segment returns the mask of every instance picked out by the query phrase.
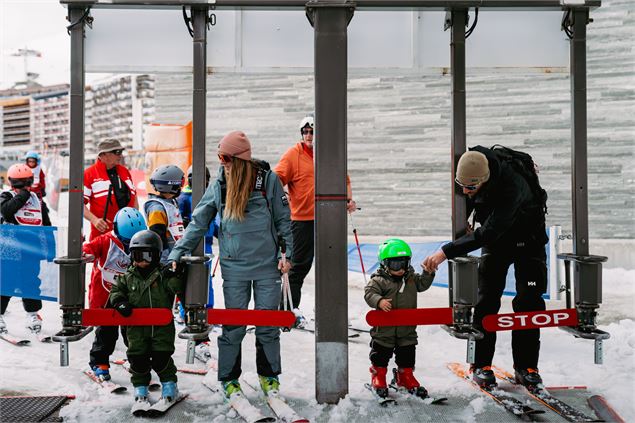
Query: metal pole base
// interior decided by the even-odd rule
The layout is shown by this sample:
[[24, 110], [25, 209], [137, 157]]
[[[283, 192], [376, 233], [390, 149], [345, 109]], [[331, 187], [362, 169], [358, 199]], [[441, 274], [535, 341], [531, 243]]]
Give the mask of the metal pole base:
[[68, 343], [78, 341], [94, 330], [92, 326], [88, 327], [65, 327], [59, 332], [52, 336], [52, 340], [55, 342], [60, 342], [60, 367], [67, 367], [69, 364], [69, 347]]

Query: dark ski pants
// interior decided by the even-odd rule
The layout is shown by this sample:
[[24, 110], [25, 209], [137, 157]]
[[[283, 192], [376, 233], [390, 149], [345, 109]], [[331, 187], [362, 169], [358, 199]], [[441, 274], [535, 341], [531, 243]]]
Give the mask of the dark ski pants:
[[[112, 354], [115, 348], [118, 338], [119, 330], [119, 326], [98, 326], [95, 331], [95, 338], [90, 351], [90, 363], [91, 368], [97, 365], [109, 365], [109, 358]], [[121, 329], [122, 337], [126, 346], [128, 346], [126, 334], [126, 327], [122, 326]]]
[[[42, 300], [37, 299], [22, 298], [23, 305], [25, 312], [36, 312], [42, 309]], [[4, 314], [8, 306], [9, 302], [12, 297], [10, 296], [0, 296], [0, 314]]]
[[[292, 261], [293, 265], [289, 272], [289, 281], [293, 305], [293, 308], [298, 308], [301, 300], [301, 291], [305, 277], [311, 269], [314, 257], [314, 221], [298, 221], [292, 220], [291, 226], [294, 248], [292, 254]], [[281, 309], [285, 308], [282, 305]]]
[[[474, 313], [474, 325], [485, 333], [484, 339], [476, 341], [475, 362], [476, 367], [491, 366], [495, 350], [496, 332], [488, 332], [482, 329], [481, 323], [484, 316], [498, 313], [501, 305], [501, 297], [504, 290], [508, 269], [512, 263], [515, 269], [516, 295], [512, 302], [514, 312], [540, 311], [546, 308], [542, 295], [546, 292], [547, 280], [546, 257], [544, 246], [528, 246], [520, 243], [505, 250], [490, 251], [484, 247], [479, 267], [478, 298]], [[520, 369], [537, 368], [540, 348], [540, 334], [539, 329], [512, 331], [512, 347], [514, 367]]]
[[390, 360], [394, 352], [395, 358], [395, 362], [399, 368], [413, 368], [415, 365], [416, 345], [412, 345], [391, 347], [387, 347], [379, 344], [372, 339], [370, 343], [371, 349], [369, 357], [372, 364], [377, 367], [387, 367]]
[[[230, 309], [247, 309], [251, 298], [252, 286], [254, 297], [254, 308], [258, 310], [276, 310], [280, 302], [281, 292], [281, 279], [266, 279], [264, 280], [242, 281], [232, 281], [224, 280], [223, 285], [225, 308]], [[238, 379], [241, 374], [241, 363], [242, 357], [241, 344], [246, 332], [246, 326], [235, 326], [223, 325], [222, 334], [218, 338], [219, 359], [218, 380], [223, 381]], [[256, 368], [259, 375], [273, 377], [281, 374], [280, 342], [280, 329], [276, 327], [257, 326], [255, 331], [256, 341]]]
[[172, 358], [173, 352], [169, 351], [154, 351], [150, 353], [139, 355], [126, 355], [130, 364], [131, 378], [131, 382], [133, 386], [148, 386], [151, 380], [151, 370], [154, 370], [158, 376], [161, 383], [168, 382], [177, 382], [177, 377], [176, 375], [177, 369]]

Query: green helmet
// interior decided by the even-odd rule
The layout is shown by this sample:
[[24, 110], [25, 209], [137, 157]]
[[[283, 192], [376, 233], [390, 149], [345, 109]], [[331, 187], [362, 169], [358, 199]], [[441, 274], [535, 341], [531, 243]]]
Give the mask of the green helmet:
[[389, 239], [379, 246], [378, 257], [379, 261], [385, 268], [397, 271], [401, 269], [407, 270], [410, 264], [410, 259], [412, 256], [412, 251], [408, 244], [402, 240], [393, 238], [394, 239]]

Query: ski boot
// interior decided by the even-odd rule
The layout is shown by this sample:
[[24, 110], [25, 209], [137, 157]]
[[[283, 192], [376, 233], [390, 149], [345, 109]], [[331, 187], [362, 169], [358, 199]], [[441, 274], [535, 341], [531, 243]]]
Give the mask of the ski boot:
[[372, 365], [369, 369], [371, 376], [371, 386], [373, 390], [379, 397], [384, 398], [388, 398], [388, 389], [386, 381], [387, 367], [379, 367]]
[[148, 388], [147, 384], [142, 386], [134, 386], [134, 399], [135, 401], [131, 409], [131, 413], [137, 417], [142, 416], [150, 409], [152, 405], [149, 401], [148, 396]]
[[392, 384], [400, 388], [404, 389], [411, 394], [424, 399], [428, 397], [428, 393], [426, 389], [422, 387], [415, 377], [413, 372], [414, 368], [401, 368], [393, 369], [393, 375], [394, 379]]
[[91, 368], [95, 376], [99, 379], [105, 381], [107, 381], [111, 379], [111, 377], [109, 373], [109, 365], [107, 364], [98, 364], [100, 365], [91, 366]]
[[277, 376], [270, 377], [259, 375], [259, 380], [260, 386], [264, 393], [267, 397], [270, 393], [275, 393], [279, 392], [279, 388], [280, 384]]
[[472, 378], [475, 383], [481, 387], [486, 388], [492, 388], [497, 386], [495, 376], [490, 366], [486, 366], [480, 367], [471, 366], [470, 370], [472, 373]]
[[204, 341], [206, 342], [202, 342], [195, 346], [195, 357], [196, 357], [201, 361], [206, 362], [210, 360], [211, 358], [211, 354], [209, 348], [209, 341]]
[[520, 384], [531, 390], [538, 388], [538, 389], [543, 387], [543, 382], [541, 377], [538, 372], [538, 369], [534, 368], [527, 368], [525, 369], [515, 369], [515, 381]]
[[225, 396], [229, 400], [231, 396], [235, 394], [242, 394], [242, 390], [239, 382], [238, 379], [231, 379], [233, 380], [225, 381], [221, 381], [222, 388]]
[[41, 332], [42, 324], [42, 320], [38, 313], [36, 312], [27, 312], [26, 323], [27, 321], [26, 326], [31, 332], [36, 334]]
[[177, 383], [173, 381], [169, 381], [165, 382], [162, 382], [162, 392], [161, 399], [170, 402], [174, 402], [178, 398], [179, 394]]
[[2, 314], [1, 316], [0, 314], [0, 334], [4, 334], [8, 333], [7, 326], [5, 321]]
[[295, 328], [302, 329], [306, 327], [307, 325], [307, 321], [300, 310], [297, 307], [292, 310], [296, 318], [295, 322], [293, 326]]

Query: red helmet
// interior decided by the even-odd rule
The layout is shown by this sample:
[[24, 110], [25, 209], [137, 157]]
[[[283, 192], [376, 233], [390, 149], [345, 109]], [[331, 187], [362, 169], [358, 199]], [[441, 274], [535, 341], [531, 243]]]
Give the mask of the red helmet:
[[31, 169], [25, 164], [22, 163], [18, 164], [14, 164], [8, 169], [7, 176], [10, 183], [13, 188], [21, 188], [30, 186], [33, 182], [33, 173]]

